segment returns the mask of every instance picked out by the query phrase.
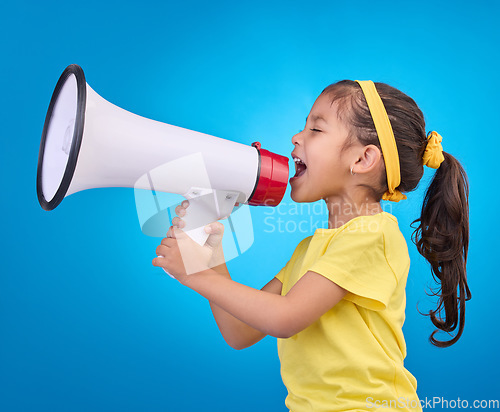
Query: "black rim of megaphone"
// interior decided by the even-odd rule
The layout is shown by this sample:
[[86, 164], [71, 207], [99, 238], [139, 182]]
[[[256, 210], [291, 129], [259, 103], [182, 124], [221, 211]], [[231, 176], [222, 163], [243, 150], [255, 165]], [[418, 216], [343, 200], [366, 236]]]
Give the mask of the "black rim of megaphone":
[[[83, 136], [86, 104], [86, 81], [82, 68], [76, 64], [72, 64], [67, 67], [60, 76], [53, 93], [51, 99], [47, 112], [43, 129], [39, 153], [37, 173], [37, 194], [40, 205], [45, 210], [52, 210], [59, 205], [64, 198], [68, 190], [74, 174]], [[58, 189], [53, 197], [50, 201], [46, 200], [43, 194], [41, 177], [47, 133], [56, 101], [62, 88], [66, 81], [71, 75], [75, 76], [77, 84], [77, 106], [74, 132], [68, 160], [63, 177]]]

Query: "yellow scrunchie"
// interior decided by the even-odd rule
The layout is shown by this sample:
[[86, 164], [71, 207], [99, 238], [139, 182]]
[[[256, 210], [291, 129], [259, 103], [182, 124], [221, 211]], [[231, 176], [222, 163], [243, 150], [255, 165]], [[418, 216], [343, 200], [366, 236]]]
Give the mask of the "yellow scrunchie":
[[439, 167], [444, 160], [443, 149], [441, 144], [442, 140], [442, 136], [438, 133], [432, 130], [428, 136], [426, 148], [423, 157], [423, 165], [436, 169]]

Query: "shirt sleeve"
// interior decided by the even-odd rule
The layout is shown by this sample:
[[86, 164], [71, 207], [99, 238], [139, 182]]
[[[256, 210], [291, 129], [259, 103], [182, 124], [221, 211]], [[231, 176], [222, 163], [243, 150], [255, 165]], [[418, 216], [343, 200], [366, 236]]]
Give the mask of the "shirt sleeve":
[[307, 244], [311, 237], [307, 237], [300, 242], [295, 249], [290, 259], [287, 263], [278, 273], [278, 274], [274, 276], [282, 283], [284, 283], [285, 277], [289, 275], [289, 271], [292, 270], [298, 256], [301, 252], [303, 248]]
[[322, 275], [350, 292], [343, 298], [370, 310], [382, 310], [386, 308], [398, 282], [397, 278], [386, 258], [385, 252], [384, 235], [383, 231], [371, 231], [359, 226], [357, 229], [345, 230], [332, 239], [323, 255], [312, 264], [308, 269]]
[[286, 266], [282, 268], [275, 276], [281, 283], [283, 283], [285, 274]]

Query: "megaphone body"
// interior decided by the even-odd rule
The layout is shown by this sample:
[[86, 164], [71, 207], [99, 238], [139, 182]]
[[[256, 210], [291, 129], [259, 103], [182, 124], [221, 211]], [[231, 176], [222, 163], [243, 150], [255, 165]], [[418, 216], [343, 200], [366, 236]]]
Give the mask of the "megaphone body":
[[288, 158], [262, 149], [259, 142], [250, 146], [145, 118], [131, 113], [112, 104], [101, 97], [86, 83], [83, 71], [78, 65], [70, 65], [65, 69], [56, 86], [49, 105], [43, 130], [38, 162], [37, 179], [37, 194], [42, 209], [51, 210], [58, 206], [65, 197], [85, 189], [111, 187], [130, 187], [179, 194], [190, 200], [189, 214], [182, 218], [186, 223], [185, 231], [198, 235], [197, 241], [202, 244], [207, 237], [201, 231], [204, 225], [229, 215], [235, 203], [274, 206], [278, 205], [283, 198], [288, 180]]

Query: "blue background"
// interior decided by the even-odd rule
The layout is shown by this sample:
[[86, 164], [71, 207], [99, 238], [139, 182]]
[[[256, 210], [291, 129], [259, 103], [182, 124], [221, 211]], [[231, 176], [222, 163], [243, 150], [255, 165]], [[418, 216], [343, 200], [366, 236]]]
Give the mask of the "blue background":
[[[292, 136], [301, 129], [315, 97], [330, 83], [346, 78], [387, 82], [413, 97], [426, 115], [427, 130], [437, 130], [444, 138], [444, 148], [462, 161], [470, 177], [471, 239], [468, 272], [473, 298], [467, 306], [466, 330], [460, 342], [448, 349], [436, 349], [426, 341], [432, 329], [429, 319], [417, 313], [416, 304], [425, 311], [434, 303], [424, 292], [432, 283], [431, 272], [410, 241], [410, 222], [418, 217], [424, 189], [433, 172], [428, 170], [419, 189], [392, 209], [408, 241], [412, 261], [407, 290], [407, 318], [404, 328], [408, 349], [406, 367], [417, 377], [419, 397], [454, 399], [498, 399], [499, 338], [495, 302], [499, 289], [496, 233], [498, 192], [495, 187], [498, 104], [498, 18], [500, 9], [497, 2], [386, 2], [294, 1], [210, 2], [192, 1], [4, 2], [0, 7], [1, 63], [0, 69], [1, 117], [0, 165], [2, 229], [0, 295], [0, 411], [283, 411], [286, 392], [280, 378], [275, 339], [269, 337], [245, 351], [234, 351], [223, 342], [205, 300], [150, 265], [159, 239], [144, 236], [139, 227], [132, 189], [96, 189], [71, 195], [54, 212], [44, 212], [37, 203], [35, 181], [40, 136], [48, 103], [58, 77], [69, 63], [81, 64], [91, 87], [112, 103], [143, 116], [247, 144], [259, 139], [265, 148], [289, 156]], [[314, 231], [270, 230], [263, 220], [273, 212], [263, 208], [252, 208], [255, 242], [247, 252], [227, 264], [235, 280], [260, 288], [285, 264], [298, 242]], [[285, 215], [286, 222], [310, 221], [306, 208], [298, 215]], [[288, 189], [284, 201], [288, 211], [292, 208]], [[312, 213], [314, 223], [327, 217]]]

